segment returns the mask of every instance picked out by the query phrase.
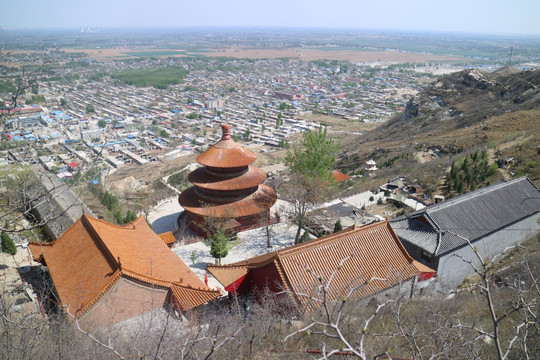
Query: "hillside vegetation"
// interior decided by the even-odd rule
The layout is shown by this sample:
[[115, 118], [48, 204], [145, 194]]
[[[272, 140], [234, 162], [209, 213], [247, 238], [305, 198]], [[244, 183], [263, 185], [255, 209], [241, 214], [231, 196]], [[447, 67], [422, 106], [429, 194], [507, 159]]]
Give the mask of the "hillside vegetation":
[[[381, 169], [377, 176], [384, 179], [399, 175], [409, 175], [428, 188], [441, 191], [441, 180], [449, 170], [452, 162], [462, 162], [466, 155], [484, 151], [488, 152], [490, 166], [499, 159], [508, 161], [508, 177], [526, 175], [538, 184], [540, 180], [540, 151], [537, 146], [540, 142], [540, 70], [519, 72], [511, 68], [503, 68], [490, 74], [474, 69], [455, 73], [439, 78], [410, 100], [403, 112], [366, 135], [345, 140], [343, 145], [344, 153], [339, 166], [350, 174], [361, 173], [366, 160], [373, 157]], [[439, 157], [432, 160], [420, 161], [419, 153], [437, 149]], [[495, 181], [502, 176], [496, 172], [491, 180]]]

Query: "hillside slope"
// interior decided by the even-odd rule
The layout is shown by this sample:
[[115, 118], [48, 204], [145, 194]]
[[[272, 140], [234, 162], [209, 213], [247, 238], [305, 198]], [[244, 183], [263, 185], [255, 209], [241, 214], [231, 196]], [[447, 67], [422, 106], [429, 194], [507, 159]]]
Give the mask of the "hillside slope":
[[[365, 160], [372, 158], [384, 167], [385, 163], [402, 171], [399, 166], [400, 161], [408, 167], [414, 167], [415, 152], [437, 148], [445, 155], [473, 152], [477, 150], [488, 150], [502, 158], [514, 157], [515, 172], [525, 173], [538, 183], [540, 160], [538, 146], [540, 142], [540, 70], [526, 71], [520, 72], [511, 68], [503, 68], [493, 73], [482, 72], [476, 69], [462, 71], [444, 76], [435, 81], [408, 102], [404, 111], [375, 130], [368, 134], [343, 143], [344, 154], [340, 161], [340, 167], [350, 173], [358, 172], [363, 166]], [[386, 168], [385, 176], [391, 175], [391, 171]], [[527, 164], [527, 168], [520, 169]]]

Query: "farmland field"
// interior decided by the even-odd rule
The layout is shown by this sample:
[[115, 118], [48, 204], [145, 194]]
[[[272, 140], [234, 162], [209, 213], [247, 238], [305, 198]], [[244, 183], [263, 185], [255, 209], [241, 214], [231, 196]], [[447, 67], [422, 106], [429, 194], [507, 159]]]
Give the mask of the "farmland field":
[[63, 49], [68, 52], [84, 52], [89, 58], [99, 61], [140, 57], [162, 57], [193, 56], [226, 57], [259, 59], [268, 58], [287, 58], [298, 61], [308, 61], [322, 59], [348, 61], [353, 63], [378, 61], [383, 62], [398, 63], [413, 62], [420, 63], [434, 61], [461, 61], [461, 57], [412, 52], [394, 51], [372, 51], [341, 48], [337, 49], [331, 48], [285, 48], [281, 49], [269, 48], [255, 48], [233, 46], [223, 49], [172, 49], [168, 48], [158, 49], [139, 49], [135, 51], [131, 49]]

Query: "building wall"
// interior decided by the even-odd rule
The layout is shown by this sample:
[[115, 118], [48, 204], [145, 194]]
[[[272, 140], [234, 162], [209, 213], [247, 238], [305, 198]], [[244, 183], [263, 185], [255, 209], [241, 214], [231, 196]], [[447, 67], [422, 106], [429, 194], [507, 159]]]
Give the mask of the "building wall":
[[[515, 223], [492, 234], [473, 243], [482, 258], [491, 260], [494, 256], [503, 252], [508, 247], [520, 243], [536, 233], [540, 230], [540, 225], [538, 222], [540, 218], [540, 212], [530, 217]], [[465, 278], [474, 274], [473, 268], [468, 264], [463, 261], [460, 257], [472, 261], [474, 265], [480, 264], [470, 246], [466, 245], [440, 257], [437, 272], [437, 290], [442, 291], [447, 291], [453, 289], [457, 286], [462, 283]]]
[[255, 269], [251, 270], [251, 286], [252, 290], [264, 291], [267, 289], [272, 292], [278, 292], [284, 290], [284, 288], [277, 270], [275, 264], [272, 262], [265, 266]]
[[433, 256], [430, 258], [422, 257], [423, 249], [414, 244], [411, 243], [401, 238], [400, 240], [408, 253], [412, 258], [429, 267], [432, 269], [436, 270], [438, 266], [438, 262], [439, 258]]
[[[244, 217], [237, 217], [233, 218], [240, 224], [239, 226], [231, 229], [230, 230], [234, 232], [238, 232], [257, 227], [265, 226], [266, 224], [270, 222], [269, 211], [265, 210], [260, 212], [262, 213]], [[204, 237], [207, 235], [204, 229], [205, 225], [205, 221], [204, 217], [198, 215], [186, 210], [187, 217], [186, 220], [188, 227], [198, 235]]]
[[117, 282], [79, 321], [81, 325], [85, 329], [97, 328], [112, 324], [147, 313], [153, 309], [163, 307], [167, 299], [168, 289], [156, 288], [152, 288], [122, 277]]

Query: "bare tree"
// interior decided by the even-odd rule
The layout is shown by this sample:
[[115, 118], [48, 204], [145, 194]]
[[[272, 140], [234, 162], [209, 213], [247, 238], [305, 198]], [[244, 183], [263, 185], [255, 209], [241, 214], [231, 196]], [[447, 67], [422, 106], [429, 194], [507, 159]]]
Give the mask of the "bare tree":
[[289, 219], [298, 225], [297, 232], [295, 238], [295, 244], [299, 243], [302, 230], [303, 230], [307, 220], [307, 214], [329, 197], [333, 189], [327, 182], [323, 181], [319, 178], [310, 178], [300, 175], [292, 174], [289, 180], [283, 183], [279, 189], [280, 197], [288, 203], [281, 211], [288, 215]]
[[[489, 330], [468, 321], [460, 321], [455, 327], [465, 327], [475, 331], [478, 337], [482, 337], [495, 346], [497, 357], [501, 360], [506, 360], [518, 353], [521, 358], [531, 359], [538, 355], [538, 344], [534, 350], [530, 348], [531, 337], [538, 341], [540, 337], [539, 304], [540, 294], [539, 275], [531, 270], [531, 266], [527, 260], [523, 259], [520, 264], [524, 271], [516, 274], [511, 278], [503, 282], [498, 265], [503, 257], [516, 246], [507, 247], [502, 253], [497, 254], [490, 259], [483, 257], [475, 246], [467, 238], [455, 233], [451, 234], [466, 241], [471, 251], [472, 258], [467, 258], [461, 255], [456, 255], [465, 263], [473, 269], [480, 280], [473, 285], [484, 299], [491, 322], [491, 329]], [[503, 294], [504, 289], [511, 293], [512, 301], [508, 303], [498, 304], [495, 300], [496, 296]], [[504, 322], [510, 323], [511, 331], [503, 331]]]

